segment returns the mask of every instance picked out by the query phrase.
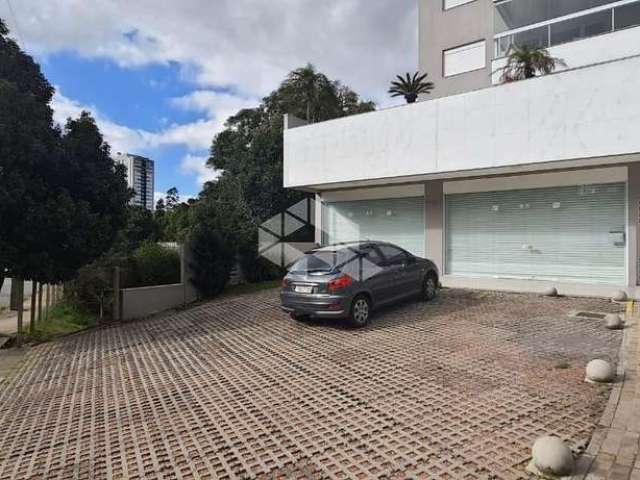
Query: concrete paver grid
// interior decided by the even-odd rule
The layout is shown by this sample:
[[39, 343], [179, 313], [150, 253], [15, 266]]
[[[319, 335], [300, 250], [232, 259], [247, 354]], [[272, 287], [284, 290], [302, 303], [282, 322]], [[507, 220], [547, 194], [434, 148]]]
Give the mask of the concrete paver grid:
[[568, 317], [569, 310], [618, 311], [618, 306], [599, 300], [445, 291], [434, 303], [409, 303], [380, 311], [366, 330], [352, 330], [330, 322], [296, 323], [280, 312], [274, 291], [222, 300], [148, 320], [91, 331], [33, 348], [19, 373], [0, 388], [0, 479], [25, 478], [260, 478], [473, 478], [522, 479], [532, 442], [540, 434], [555, 433], [574, 445], [587, 443], [605, 407], [610, 388], [583, 383], [585, 363], [596, 355], [616, 360], [622, 333], [604, 329], [601, 321]]

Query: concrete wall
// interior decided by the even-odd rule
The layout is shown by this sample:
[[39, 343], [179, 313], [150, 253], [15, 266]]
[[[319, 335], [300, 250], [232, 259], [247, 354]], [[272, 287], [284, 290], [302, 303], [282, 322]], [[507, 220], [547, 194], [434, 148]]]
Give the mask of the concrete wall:
[[166, 310], [185, 305], [185, 287], [183, 283], [177, 284], [156, 286], [125, 289], [121, 290], [122, 314], [122, 319], [126, 320], [143, 317]]
[[[375, 180], [386, 183], [392, 178], [410, 182], [410, 177], [437, 174], [445, 175], [505, 167], [536, 166], [560, 161], [633, 154], [640, 152], [640, 114], [637, 107], [640, 103], [640, 56], [488, 88], [472, 92], [291, 129], [284, 131], [284, 186], [289, 187], [304, 187], [325, 191], [346, 182], [358, 183]], [[597, 164], [608, 163], [597, 158]]]
[[435, 180], [426, 183], [424, 186], [425, 196], [425, 226], [426, 230], [425, 241], [425, 247], [426, 257], [432, 260], [436, 264], [442, 276], [445, 272], [444, 259], [444, 216], [443, 193], [443, 182], [439, 180]]
[[182, 245], [179, 249], [181, 261], [181, 283], [175, 284], [144, 287], [124, 289], [120, 290], [120, 303], [121, 307], [120, 318], [126, 320], [144, 317], [170, 309], [184, 306], [197, 300], [199, 294], [191, 282], [191, 271], [189, 266], [191, 262], [191, 253], [189, 248]]
[[[429, 79], [435, 83], [435, 88], [432, 93], [423, 98], [436, 98], [483, 88], [491, 84], [491, 61], [493, 57], [493, 0], [476, 0], [445, 11], [443, 7], [443, 0], [419, 0], [419, 68], [421, 72], [429, 74]], [[486, 40], [486, 66], [484, 70], [479, 70], [445, 78], [443, 74], [443, 51], [475, 42], [481, 40]]]

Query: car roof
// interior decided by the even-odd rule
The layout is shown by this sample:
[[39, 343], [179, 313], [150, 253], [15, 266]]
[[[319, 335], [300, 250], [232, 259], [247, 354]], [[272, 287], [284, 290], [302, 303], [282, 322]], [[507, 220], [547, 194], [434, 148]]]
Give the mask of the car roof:
[[327, 251], [332, 252], [341, 250], [346, 249], [363, 249], [381, 245], [393, 245], [389, 243], [380, 241], [368, 240], [366, 241], [361, 241], [345, 242], [337, 243], [316, 248], [311, 251], [314, 252], [318, 252]]

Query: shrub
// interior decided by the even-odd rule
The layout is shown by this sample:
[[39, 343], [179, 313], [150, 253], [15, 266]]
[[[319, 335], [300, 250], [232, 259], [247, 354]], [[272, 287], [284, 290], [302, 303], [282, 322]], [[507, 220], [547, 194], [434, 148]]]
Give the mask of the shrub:
[[132, 260], [134, 273], [131, 285], [126, 285], [134, 287], [161, 285], [180, 283], [180, 258], [179, 254], [176, 250], [168, 248], [153, 242], [145, 242], [135, 251]]
[[235, 262], [234, 250], [227, 244], [218, 232], [200, 225], [194, 229], [190, 236], [190, 243], [192, 260], [189, 266], [192, 273], [192, 282], [203, 297], [210, 297], [219, 294], [224, 288], [229, 280], [230, 274]]
[[111, 256], [105, 256], [79, 269], [75, 279], [65, 283], [65, 300], [70, 303], [90, 312], [96, 313], [101, 317], [105, 315], [111, 315], [113, 300], [113, 280], [114, 268], [117, 266], [121, 267], [122, 274], [121, 279], [121, 285], [128, 283], [130, 276], [129, 272], [133, 271], [133, 265], [131, 259], [127, 257]]

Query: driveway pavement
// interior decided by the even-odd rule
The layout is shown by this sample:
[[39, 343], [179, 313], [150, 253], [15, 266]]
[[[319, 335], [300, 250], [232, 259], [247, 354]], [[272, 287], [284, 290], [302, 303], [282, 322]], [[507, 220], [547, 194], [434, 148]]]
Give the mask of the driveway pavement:
[[208, 478], [338, 478], [511, 479], [526, 478], [524, 470], [532, 442], [539, 434], [558, 434], [575, 446], [586, 445], [606, 405], [610, 388], [584, 383], [584, 364], [596, 355], [616, 360], [623, 333], [604, 329], [601, 320], [570, 317], [570, 310], [616, 311], [618, 307], [602, 300], [550, 298], [510, 294], [485, 294], [448, 290], [432, 303], [414, 302], [381, 311], [367, 330], [351, 330], [332, 323], [295, 323], [279, 311], [275, 291], [226, 299], [153, 319], [91, 331], [31, 349], [21, 369], [0, 385], [0, 479], [27, 478], [103, 479]]

